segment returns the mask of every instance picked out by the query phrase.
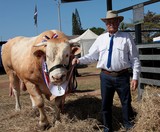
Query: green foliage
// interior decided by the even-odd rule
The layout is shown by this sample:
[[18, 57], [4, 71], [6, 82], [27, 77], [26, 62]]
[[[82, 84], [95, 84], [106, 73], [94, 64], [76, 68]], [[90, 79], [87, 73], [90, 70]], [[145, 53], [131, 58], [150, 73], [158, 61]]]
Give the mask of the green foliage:
[[[72, 13], [72, 35], [79, 35], [83, 34], [86, 30], [83, 29], [82, 26], [79, 14], [77, 9], [76, 8], [74, 13]], [[105, 30], [103, 28], [97, 27], [99, 28], [93, 27], [91, 28], [90, 28], [94, 33], [98, 35], [102, 34]]]
[[[145, 14], [144, 19], [144, 23], [142, 25], [142, 30], [160, 30], [160, 15], [157, 15], [157, 14], [150, 11], [149, 11]], [[160, 31], [159, 33], [155, 31], [150, 31], [152, 32], [143, 32], [142, 35], [144, 39], [145, 37], [144, 42], [152, 42], [153, 38], [160, 35]]]
[[127, 24], [126, 24], [123, 22], [122, 22], [119, 27], [119, 31], [120, 29], [122, 31], [127, 29]]
[[81, 25], [81, 23], [78, 11], [79, 10], [75, 9], [75, 13], [72, 13], [72, 34], [75, 35], [81, 35], [84, 31]]
[[[155, 30], [160, 30], [160, 14], [157, 14], [150, 11], [149, 11], [145, 14], [144, 19], [144, 23], [142, 24], [141, 25], [142, 30], [147, 30], [150, 32], [142, 32], [142, 41], [146, 43], [151, 42], [152, 42], [153, 38], [157, 36], [160, 36], [160, 32], [152, 31]], [[80, 22], [80, 17], [77, 9], [75, 9], [75, 13], [72, 13], [72, 34], [75, 35], [80, 35], [84, 33], [85, 31], [82, 27], [81, 20]], [[119, 30], [123, 31], [128, 30], [135, 30], [135, 26], [132, 21], [131, 23], [126, 23], [122, 22], [119, 27]], [[98, 27], [99, 28], [93, 27], [89, 29], [95, 33], [95, 34], [99, 35], [105, 32], [105, 29]]]
[[77, 9], [75, 9], [75, 14], [78, 25], [80, 30], [82, 30], [81, 22], [79, 14]]
[[[141, 27], [142, 31], [146, 31], [144, 32], [142, 32], [142, 40], [145, 44], [146, 43], [152, 42], [154, 37], [159, 36], [160, 36], [160, 32], [154, 31], [155, 30], [160, 30], [160, 15], [150, 11], [149, 11], [145, 14], [144, 19], [144, 23], [141, 24]], [[135, 30], [135, 24], [134, 26], [133, 22], [131, 23], [123, 23], [125, 24], [126, 28], [125, 26], [126, 29]], [[123, 27], [125, 25], [121, 25], [122, 27], [119, 28], [121, 29], [125, 28]], [[149, 32], [146, 32], [147, 30]]]
[[73, 12], [72, 15], [72, 34], [75, 35], [76, 35], [77, 31], [78, 24], [76, 18], [75, 14]]
[[104, 33], [105, 30], [103, 28], [97, 27], [99, 28], [93, 27], [89, 29], [95, 33], [95, 34], [99, 35], [103, 33]]

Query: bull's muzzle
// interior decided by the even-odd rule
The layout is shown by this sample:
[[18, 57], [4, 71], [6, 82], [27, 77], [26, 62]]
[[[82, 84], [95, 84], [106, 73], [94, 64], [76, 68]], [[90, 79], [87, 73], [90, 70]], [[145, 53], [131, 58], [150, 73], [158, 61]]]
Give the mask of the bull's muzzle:
[[64, 83], [62, 82], [66, 81], [67, 76], [68, 66], [63, 64], [59, 64], [57, 65], [56, 65], [49, 69], [50, 82], [56, 85], [59, 84], [57, 85]]
[[57, 76], [52, 76], [53, 82], [58, 83], [63, 81], [66, 76], [67, 75], [55, 75]]

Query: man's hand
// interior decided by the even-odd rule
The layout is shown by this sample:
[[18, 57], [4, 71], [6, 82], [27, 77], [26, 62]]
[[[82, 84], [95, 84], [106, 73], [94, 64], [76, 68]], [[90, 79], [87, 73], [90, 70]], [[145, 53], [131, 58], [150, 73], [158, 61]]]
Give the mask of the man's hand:
[[133, 91], [137, 89], [136, 88], [138, 87], [138, 80], [132, 80], [131, 83], [131, 88]]
[[80, 62], [78, 58], [74, 58], [72, 61], [72, 65], [77, 64], [81, 63]]

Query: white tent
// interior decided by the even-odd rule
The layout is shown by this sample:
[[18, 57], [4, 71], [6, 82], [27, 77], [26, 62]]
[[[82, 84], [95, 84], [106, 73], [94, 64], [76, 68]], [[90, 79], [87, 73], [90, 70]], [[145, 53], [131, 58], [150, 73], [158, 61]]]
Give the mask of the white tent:
[[89, 29], [87, 30], [83, 33], [83, 34], [78, 37], [69, 41], [72, 43], [79, 43], [81, 48], [81, 56], [83, 56], [88, 53], [88, 51], [91, 46], [98, 36], [99, 35], [97, 35]]
[[153, 38], [153, 42], [160, 42], [160, 36]]

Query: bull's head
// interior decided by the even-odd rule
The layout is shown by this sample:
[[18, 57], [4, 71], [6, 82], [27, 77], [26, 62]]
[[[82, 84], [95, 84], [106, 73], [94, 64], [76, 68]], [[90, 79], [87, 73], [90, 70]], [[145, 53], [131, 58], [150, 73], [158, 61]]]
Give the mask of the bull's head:
[[70, 45], [68, 40], [66, 36], [61, 33], [62, 34], [55, 33], [59, 36], [57, 37], [49, 37], [45, 36], [45, 41], [42, 42], [34, 46], [40, 47], [44, 47], [42, 48], [38, 48], [38, 50], [33, 53], [37, 56], [38, 56], [44, 53], [46, 62], [48, 68], [49, 74], [49, 76], [50, 82], [56, 85], [59, 85], [66, 81], [67, 77], [67, 75], [69, 68], [69, 64], [71, 56], [72, 55], [79, 49], [77, 48], [72, 48], [72, 46]]

